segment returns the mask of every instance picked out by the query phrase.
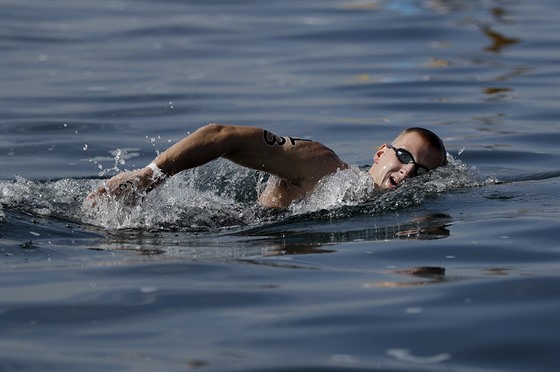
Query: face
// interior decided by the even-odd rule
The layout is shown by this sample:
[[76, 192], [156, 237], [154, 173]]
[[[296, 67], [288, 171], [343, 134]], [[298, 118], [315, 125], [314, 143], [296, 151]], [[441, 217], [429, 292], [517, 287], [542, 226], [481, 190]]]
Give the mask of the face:
[[[412, 163], [404, 164], [399, 160], [395, 151], [386, 144], [384, 144], [378, 149], [373, 158], [374, 163], [370, 169], [369, 173], [373, 179], [376, 188], [387, 189], [394, 189], [404, 180], [415, 176], [417, 171], [418, 166]], [[416, 133], [412, 132], [404, 135], [396, 139], [392, 146], [396, 149], [400, 148], [406, 150], [413, 156], [414, 162], [430, 170], [437, 168], [441, 163], [440, 153], [427, 146], [424, 140]]]

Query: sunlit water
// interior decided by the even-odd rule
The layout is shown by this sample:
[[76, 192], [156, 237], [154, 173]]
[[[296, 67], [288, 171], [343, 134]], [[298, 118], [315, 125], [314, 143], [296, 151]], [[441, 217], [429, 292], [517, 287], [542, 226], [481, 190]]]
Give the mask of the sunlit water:
[[[560, 183], [559, 78], [560, 7], [556, 1], [178, 1], [66, 1], [4, 0], [0, 2], [0, 251], [1, 255], [0, 370], [159, 370], [360, 370], [555, 371], [560, 367], [559, 206]], [[84, 210], [83, 198], [115, 173], [144, 166], [168, 146], [209, 121], [260, 126], [280, 134], [320, 140], [354, 167], [324, 179], [311, 196], [283, 210], [265, 210], [255, 203], [266, 176], [221, 160], [177, 175], [133, 205], [112, 200]], [[367, 170], [374, 150], [408, 126], [426, 126], [441, 135], [448, 148], [450, 165], [411, 180], [392, 192], [374, 191]]]

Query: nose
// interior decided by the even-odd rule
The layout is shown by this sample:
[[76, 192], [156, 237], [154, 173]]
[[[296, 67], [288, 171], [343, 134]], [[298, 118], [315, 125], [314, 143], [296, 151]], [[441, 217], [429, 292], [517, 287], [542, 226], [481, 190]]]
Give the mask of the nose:
[[403, 176], [403, 180], [404, 179], [411, 177], [414, 174], [415, 170], [415, 164], [411, 163], [407, 164], [403, 164], [401, 167], [400, 172]]

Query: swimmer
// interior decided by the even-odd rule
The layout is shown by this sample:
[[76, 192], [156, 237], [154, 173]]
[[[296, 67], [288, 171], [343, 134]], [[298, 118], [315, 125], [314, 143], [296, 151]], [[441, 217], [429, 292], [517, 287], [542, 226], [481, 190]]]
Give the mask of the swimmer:
[[[286, 208], [293, 202], [304, 198], [312, 192], [321, 179], [338, 171], [346, 169], [350, 166], [340, 159], [335, 152], [320, 143], [311, 140], [292, 137], [282, 137], [260, 128], [232, 125], [208, 124], [187, 136], [156, 157], [146, 168], [121, 173], [108, 180], [98, 189], [87, 196], [85, 205], [95, 206], [99, 198], [109, 195], [119, 198], [143, 194], [152, 190], [168, 178], [182, 171], [200, 166], [218, 158], [224, 158], [242, 166], [264, 172], [277, 177], [271, 177], [257, 199], [263, 207], [276, 208]], [[437, 135], [427, 129], [414, 127], [402, 131], [391, 144], [382, 144], [373, 155], [373, 166], [368, 170], [375, 188], [391, 190], [397, 187], [406, 179], [434, 170], [446, 163], [446, 150], [442, 141]]]

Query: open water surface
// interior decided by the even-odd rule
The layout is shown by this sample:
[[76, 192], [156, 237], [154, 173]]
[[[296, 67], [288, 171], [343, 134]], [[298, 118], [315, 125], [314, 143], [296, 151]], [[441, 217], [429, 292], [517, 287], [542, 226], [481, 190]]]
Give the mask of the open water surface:
[[[560, 367], [560, 204], [560, 6], [557, 1], [331, 0], [326, 1], [175, 0], [0, 0], [0, 371], [150, 371], [235, 370], [557, 371]], [[135, 207], [108, 202], [92, 214], [80, 208], [85, 195], [118, 171], [144, 166], [171, 144], [210, 121], [260, 126], [279, 134], [319, 140], [355, 166], [330, 178], [307, 200], [280, 212], [262, 210], [254, 203], [263, 175], [220, 161], [177, 175]], [[375, 149], [409, 126], [425, 126], [440, 134], [448, 146], [450, 166], [415, 179], [390, 193], [375, 193], [365, 173]]]

